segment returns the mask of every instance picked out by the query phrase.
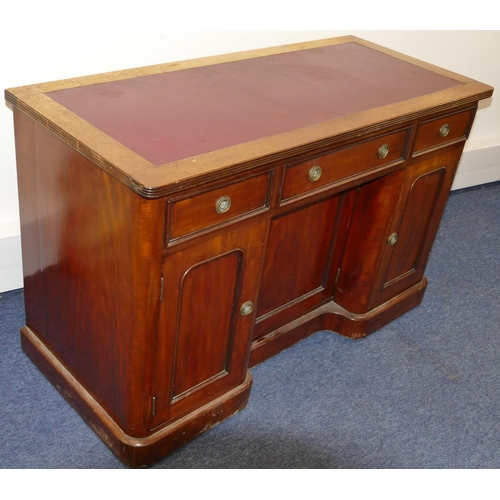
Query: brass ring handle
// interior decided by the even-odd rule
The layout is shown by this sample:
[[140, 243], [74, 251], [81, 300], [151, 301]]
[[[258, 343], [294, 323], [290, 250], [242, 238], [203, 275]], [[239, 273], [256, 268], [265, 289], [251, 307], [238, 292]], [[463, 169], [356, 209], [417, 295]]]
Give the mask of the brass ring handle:
[[398, 234], [397, 233], [393, 233], [389, 236], [388, 240], [388, 244], [391, 246], [395, 244], [397, 242], [398, 238]]
[[242, 305], [240, 309], [240, 313], [242, 316], [246, 316], [252, 313], [254, 306], [253, 302], [249, 301], [247, 301]]
[[322, 172], [322, 168], [319, 166], [314, 166], [310, 169], [308, 177], [311, 182], [316, 182], [321, 176]]
[[445, 137], [449, 134], [450, 130], [450, 128], [449, 124], [446, 124], [442, 125], [439, 131], [439, 135], [444, 138]]
[[230, 209], [231, 205], [231, 198], [228, 196], [221, 196], [216, 202], [215, 206], [217, 213], [221, 214], [225, 213]]
[[387, 144], [383, 144], [378, 150], [378, 157], [381, 159], [385, 158], [388, 155], [389, 151], [389, 147]]

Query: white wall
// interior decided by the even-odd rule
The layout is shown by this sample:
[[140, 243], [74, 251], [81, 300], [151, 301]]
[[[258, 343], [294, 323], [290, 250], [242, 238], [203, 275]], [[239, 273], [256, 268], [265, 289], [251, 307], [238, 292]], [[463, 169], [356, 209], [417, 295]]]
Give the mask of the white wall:
[[[500, 49], [500, 31], [370, 31], [362, 30], [224, 31], [187, 31], [115, 29], [96, 14], [93, 21], [87, 15], [85, 24], [62, 26], [49, 21], [48, 25], [37, 23], [37, 15], [46, 20], [52, 15], [57, 21], [57, 13], [50, 11], [48, 4], [40, 2], [37, 13], [31, 12], [31, 29], [20, 29], [21, 23], [17, 22], [0, 30], [0, 45], [3, 49], [0, 82], [1, 89], [47, 81], [198, 57], [316, 39], [352, 34], [380, 44], [489, 84], [500, 90], [500, 68], [497, 60]], [[12, 112], [4, 105], [0, 110], [0, 292], [22, 287], [17, 193]], [[500, 97], [493, 96], [480, 106], [454, 188], [500, 180]], [[17, 21], [24, 15], [25, 4], [7, 7], [7, 18]], [[151, 12], [152, 19], [158, 13]]]

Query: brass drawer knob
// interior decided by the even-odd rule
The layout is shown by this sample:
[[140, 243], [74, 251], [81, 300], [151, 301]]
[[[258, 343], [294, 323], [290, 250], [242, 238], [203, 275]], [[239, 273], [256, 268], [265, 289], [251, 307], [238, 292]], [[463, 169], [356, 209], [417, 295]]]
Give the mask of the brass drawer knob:
[[386, 157], [388, 155], [389, 151], [389, 147], [387, 144], [383, 144], [378, 150], [378, 157], [382, 159]]
[[217, 213], [221, 214], [225, 213], [230, 209], [231, 205], [231, 198], [228, 196], [221, 196], [217, 201], [215, 206]]
[[322, 173], [322, 168], [319, 166], [314, 166], [310, 169], [308, 177], [311, 182], [316, 182], [321, 177]]
[[240, 311], [240, 312], [242, 316], [246, 316], [252, 313], [254, 306], [253, 302], [249, 301], [247, 301], [241, 306]]
[[397, 233], [393, 233], [389, 236], [388, 240], [388, 244], [392, 246], [393, 245], [397, 242], [398, 238], [398, 234]]
[[445, 137], [449, 134], [450, 130], [450, 128], [449, 124], [446, 124], [442, 125], [439, 131], [440, 138], [441, 137]]

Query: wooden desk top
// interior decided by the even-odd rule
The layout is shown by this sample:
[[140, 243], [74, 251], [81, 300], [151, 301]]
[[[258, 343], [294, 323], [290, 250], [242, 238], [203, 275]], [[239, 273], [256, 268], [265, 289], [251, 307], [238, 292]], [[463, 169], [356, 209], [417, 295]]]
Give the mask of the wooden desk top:
[[201, 178], [208, 181], [221, 171], [230, 174], [280, 159], [285, 155], [331, 144], [435, 111], [439, 111], [488, 97], [493, 92], [491, 87], [421, 62], [353, 37], [332, 39], [111, 73], [6, 90], [6, 99], [46, 126], [75, 148], [142, 196], [155, 198], [196, 184]]

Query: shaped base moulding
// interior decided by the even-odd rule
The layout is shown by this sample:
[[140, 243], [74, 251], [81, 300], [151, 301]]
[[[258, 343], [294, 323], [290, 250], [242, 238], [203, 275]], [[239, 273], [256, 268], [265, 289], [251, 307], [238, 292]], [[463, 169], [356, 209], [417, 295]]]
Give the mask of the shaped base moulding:
[[248, 402], [253, 377], [248, 371], [244, 383], [218, 398], [143, 438], [135, 438], [126, 434], [91, 395], [71, 374], [40, 340], [32, 330], [25, 326], [21, 330], [21, 344], [25, 353], [91, 428], [121, 461], [134, 468], [147, 466], [163, 458], [168, 454], [192, 440], [198, 435], [208, 430], [245, 407]]
[[253, 342], [250, 360], [250, 367], [257, 365], [296, 343], [319, 331], [330, 330], [348, 338], [357, 339], [363, 338], [381, 328], [421, 303], [427, 286], [427, 279], [423, 278], [420, 282], [399, 295], [364, 314], [351, 313], [334, 302], [329, 302], [306, 314], [294, 321], [258, 339]]

